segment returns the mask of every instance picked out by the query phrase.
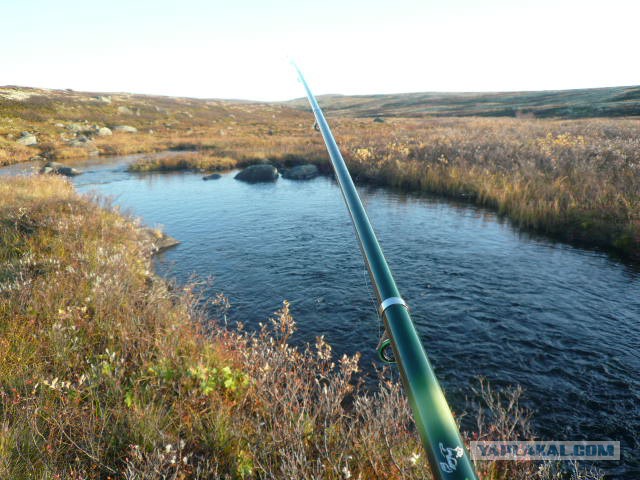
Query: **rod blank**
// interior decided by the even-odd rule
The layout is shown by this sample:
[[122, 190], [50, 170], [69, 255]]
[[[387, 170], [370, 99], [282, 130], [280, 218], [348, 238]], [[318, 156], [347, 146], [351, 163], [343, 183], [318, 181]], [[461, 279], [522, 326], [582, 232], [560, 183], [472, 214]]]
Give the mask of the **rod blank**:
[[477, 476], [450, 409], [413, 324], [407, 307], [399, 292], [375, 234], [348, 170], [322, 111], [298, 67], [293, 64], [304, 87], [312, 110], [328, 151], [337, 180], [352, 220], [359, 243], [380, 307], [380, 312], [401, 374], [402, 382], [414, 415], [414, 420], [420, 435], [433, 476], [437, 480], [477, 480]]

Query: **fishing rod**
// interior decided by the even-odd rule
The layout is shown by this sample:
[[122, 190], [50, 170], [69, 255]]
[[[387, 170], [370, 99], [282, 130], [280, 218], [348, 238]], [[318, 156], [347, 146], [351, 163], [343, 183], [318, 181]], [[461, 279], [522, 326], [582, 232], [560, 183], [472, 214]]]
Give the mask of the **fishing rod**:
[[297, 65], [293, 65], [306, 92], [312, 110], [328, 151], [338, 183], [352, 220], [362, 253], [378, 300], [378, 312], [384, 323], [385, 332], [378, 346], [378, 354], [383, 361], [398, 364], [404, 388], [413, 412], [414, 420], [421, 438], [433, 476], [437, 480], [477, 480], [477, 476], [450, 409], [410, 317], [408, 305], [401, 296], [343, 158], [321, 110], [316, 100]]

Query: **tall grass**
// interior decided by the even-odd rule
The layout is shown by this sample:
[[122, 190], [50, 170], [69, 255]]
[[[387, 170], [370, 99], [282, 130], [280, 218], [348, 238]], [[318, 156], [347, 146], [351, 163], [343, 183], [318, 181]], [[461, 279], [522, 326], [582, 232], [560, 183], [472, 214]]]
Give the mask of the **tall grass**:
[[163, 157], [148, 157], [140, 159], [133, 163], [128, 167], [129, 171], [136, 172], [161, 172], [191, 170], [203, 172], [208, 172], [228, 170], [233, 168], [237, 165], [237, 161], [229, 157], [220, 157], [205, 151], [182, 153], [175, 155]]
[[[430, 478], [400, 385], [382, 375], [378, 394], [359, 389], [358, 355], [336, 359], [322, 337], [306, 348], [291, 347], [289, 341], [296, 328], [287, 303], [257, 332], [246, 332], [241, 328], [226, 328], [203, 316], [191, 286], [170, 287], [152, 274], [149, 256], [154, 251], [153, 238], [141, 231], [138, 223], [97, 200], [78, 196], [66, 180], [46, 176], [3, 179], [0, 190], [0, 478], [23, 479], [159, 478], [230, 479], [300, 478], [346, 479], [351, 478], [411, 479]], [[511, 438], [530, 435], [527, 417], [518, 405], [519, 393], [509, 392], [503, 399], [482, 385], [485, 405], [478, 430], [467, 438]], [[479, 465], [483, 479], [563, 479], [555, 466], [516, 462], [508, 467], [492, 464]], [[228, 307], [224, 297], [216, 299], [222, 311]]]
[[514, 119], [466, 119], [450, 121], [405, 121], [393, 126], [393, 138], [387, 135], [355, 136], [349, 131], [343, 135], [348, 161], [355, 174], [366, 180], [413, 190], [432, 192], [467, 199], [495, 209], [512, 219], [519, 226], [551, 234], [564, 240], [611, 248], [640, 260], [640, 120], [541, 121]]

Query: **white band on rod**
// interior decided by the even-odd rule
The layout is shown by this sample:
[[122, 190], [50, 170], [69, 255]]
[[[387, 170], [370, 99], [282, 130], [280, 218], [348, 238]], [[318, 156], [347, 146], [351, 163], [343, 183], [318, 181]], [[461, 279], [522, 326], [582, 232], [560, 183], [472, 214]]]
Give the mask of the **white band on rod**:
[[393, 305], [401, 305], [408, 310], [409, 308], [406, 302], [402, 298], [398, 297], [390, 297], [381, 302], [379, 309], [379, 315], [382, 317], [387, 308]]

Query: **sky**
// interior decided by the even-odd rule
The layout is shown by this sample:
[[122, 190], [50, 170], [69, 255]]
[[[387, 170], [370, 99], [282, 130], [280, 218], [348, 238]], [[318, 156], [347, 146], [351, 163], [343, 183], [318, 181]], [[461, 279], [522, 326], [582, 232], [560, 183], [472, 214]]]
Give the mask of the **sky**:
[[437, 91], [505, 91], [583, 88], [640, 84], [640, 0], [509, 0], [273, 0], [112, 0], [105, 2], [50, 0], [0, 0], [0, 84], [108, 92], [126, 92], [207, 98], [228, 98], [271, 101], [302, 97], [304, 93], [289, 62], [295, 59], [315, 93], [365, 94]]

